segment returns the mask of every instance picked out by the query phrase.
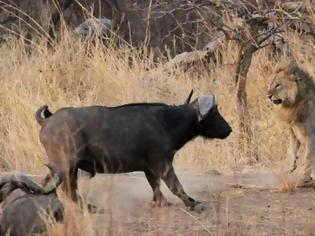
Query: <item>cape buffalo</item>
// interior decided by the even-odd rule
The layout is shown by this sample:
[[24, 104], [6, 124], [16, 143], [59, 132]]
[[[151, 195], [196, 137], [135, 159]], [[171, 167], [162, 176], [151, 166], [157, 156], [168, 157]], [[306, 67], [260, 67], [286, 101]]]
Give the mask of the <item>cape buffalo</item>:
[[70, 107], [62, 108], [52, 114], [46, 105], [39, 108], [35, 116], [41, 127], [40, 134], [40, 140], [44, 147], [49, 159], [49, 163], [60, 171], [64, 183], [63, 188], [73, 200], [77, 201], [77, 173], [79, 168], [89, 172], [92, 178], [96, 173], [120, 173], [138, 171], [143, 171], [153, 191], [153, 201], [160, 205], [168, 204], [160, 189], [160, 180], [162, 179], [171, 191], [180, 198], [189, 209], [194, 209], [199, 202], [188, 196], [185, 192], [175, 173], [172, 165], [174, 154], [188, 142], [198, 136], [211, 139], [216, 138], [223, 139], [229, 136], [232, 130], [230, 126], [220, 114], [213, 94], [199, 97], [192, 102], [177, 106], [158, 103], [135, 103], [114, 107], [97, 106], [81, 107]]

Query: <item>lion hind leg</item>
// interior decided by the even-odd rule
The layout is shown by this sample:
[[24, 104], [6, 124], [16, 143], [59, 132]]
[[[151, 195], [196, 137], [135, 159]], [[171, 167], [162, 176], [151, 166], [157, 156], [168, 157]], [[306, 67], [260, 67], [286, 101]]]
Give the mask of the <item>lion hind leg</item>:
[[[303, 176], [299, 182], [298, 185], [298, 187], [311, 187], [311, 186], [315, 187], [315, 144], [312, 143], [314, 142], [309, 142], [306, 146], [304, 158], [303, 169]], [[313, 138], [309, 139], [312, 140], [313, 140]]]

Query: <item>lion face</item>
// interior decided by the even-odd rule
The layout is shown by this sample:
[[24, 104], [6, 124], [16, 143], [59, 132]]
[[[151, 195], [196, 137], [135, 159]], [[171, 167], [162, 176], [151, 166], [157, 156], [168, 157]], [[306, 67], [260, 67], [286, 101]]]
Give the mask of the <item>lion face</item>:
[[299, 92], [298, 79], [294, 74], [295, 73], [291, 73], [288, 71], [282, 70], [280, 71], [276, 71], [274, 78], [270, 86], [268, 93], [268, 97], [275, 105], [290, 106], [294, 105], [296, 102], [297, 97]]

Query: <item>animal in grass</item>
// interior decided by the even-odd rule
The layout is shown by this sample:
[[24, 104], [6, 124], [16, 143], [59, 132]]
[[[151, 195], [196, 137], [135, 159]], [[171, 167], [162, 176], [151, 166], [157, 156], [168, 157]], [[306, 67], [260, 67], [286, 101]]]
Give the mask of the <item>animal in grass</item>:
[[291, 172], [295, 171], [297, 167], [298, 150], [302, 147], [304, 148], [304, 157], [301, 165], [303, 174], [302, 178], [298, 182], [297, 187], [307, 187], [314, 186], [315, 170], [315, 83], [309, 74], [294, 62], [287, 62], [279, 65], [275, 70], [274, 77], [269, 89], [268, 94], [269, 99], [276, 105], [280, 119], [287, 123], [290, 131], [290, 142], [289, 153], [291, 166], [290, 168]]
[[35, 116], [41, 127], [39, 136], [48, 156], [50, 164], [59, 170], [63, 179], [63, 189], [74, 201], [78, 200], [76, 192], [77, 186], [77, 174], [79, 169], [89, 172], [92, 178], [96, 173], [120, 173], [138, 171], [143, 171], [153, 191], [153, 201], [160, 207], [168, 204], [160, 189], [160, 180], [162, 179], [173, 193], [180, 198], [189, 209], [194, 210], [200, 209], [203, 204], [187, 195], [176, 175], [172, 164], [175, 153], [191, 140], [198, 136], [211, 139], [217, 138], [226, 139], [232, 131], [230, 126], [219, 112], [214, 95], [200, 96], [194, 101], [190, 103], [191, 92], [185, 104], [178, 106], [159, 103], [135, 103], [114, 107], [97, 106], [83, 107], [68, 107], [60, 109], [53, 114], [48, 110], [47, 106], [40, 107]]
[[2, 214], [0, 214], [0, 236], [8, 235], [12, 236], [31, 235], [45, 233], [47, 230], [44, 217], [46, 215], [52, 218], [58, 222], [63, 220], [63, 206], [57, 197], [56, 189], [60, 183], [61, 178], [58, 175], [51, 167], [51, 171], [50, 178], [47, 178], [43, 186], [41, 186], [36, 183], [26, 175], [22, 173], [9, 173], [0, 175], [0, 196], [1, 210]]

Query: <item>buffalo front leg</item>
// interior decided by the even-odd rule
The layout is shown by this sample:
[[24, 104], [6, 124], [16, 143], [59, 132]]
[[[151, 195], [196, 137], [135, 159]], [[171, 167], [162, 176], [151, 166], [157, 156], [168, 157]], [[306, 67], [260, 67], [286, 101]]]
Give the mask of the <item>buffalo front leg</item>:
[[163, 195], [160, 189], [160, 177], [157, 177], [159, 176], [154, 174], [150, 171], [145, 171], [145, 174], [148, 181], [153, 191], [153, 202], [155, 202], [159, 207], [168, 206], [168, 203], [166, 199]]
[[190, 210], [194, 210], [201, 211], [203, 210], [203, 206], [200, 204], [201, 202], [195, 200], [186, 194], [183, 188], [176, 175], [173, 167], [171, 166], [165, 173], [162, 177], [164, 182], [165, 182], [168, 187], [172, 192], [174, 194], [179, 197]]

